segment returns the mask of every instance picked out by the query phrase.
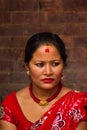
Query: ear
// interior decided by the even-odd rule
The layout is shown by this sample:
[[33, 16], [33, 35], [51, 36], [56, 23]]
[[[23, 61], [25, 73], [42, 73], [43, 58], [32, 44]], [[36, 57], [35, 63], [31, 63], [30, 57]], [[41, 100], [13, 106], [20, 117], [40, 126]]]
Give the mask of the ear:
[[29, 71], [29, 67], [28, 63], [25, 63], [24, 66], [25, 66], [25, 70], [28, 71]]

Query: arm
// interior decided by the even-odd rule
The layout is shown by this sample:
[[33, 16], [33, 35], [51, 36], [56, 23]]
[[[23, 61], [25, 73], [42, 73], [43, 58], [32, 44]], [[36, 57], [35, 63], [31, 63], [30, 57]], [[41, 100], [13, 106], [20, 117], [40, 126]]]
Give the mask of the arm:
[[16, 126], [14, 124], [7, 122], [3, 120], [0, 120], [0, 130], [17, 130]]
[[11, 93], [13, 94], [8, 95], [3, 101], [0, 106], [0, 130], [17, 130], [15, 123], [15, 118], [14, 120], [15, 116], [16, 110], [14, 111], [15, 102], [14, 97], [15, 99], [14, 95], [15, 96], [14, 94], [16, 93]]
[[81, 122], [80, 122], [76, 129], [77, 130], [87, 130], [87, 122], [85, 121]]

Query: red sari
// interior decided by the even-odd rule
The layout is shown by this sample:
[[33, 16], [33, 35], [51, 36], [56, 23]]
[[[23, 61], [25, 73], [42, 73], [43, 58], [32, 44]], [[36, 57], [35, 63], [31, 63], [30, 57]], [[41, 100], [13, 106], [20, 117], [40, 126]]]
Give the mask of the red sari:
[[83, 93], [85, 92], [80, 93], [76, 91], [70, 91], [61, 98], [58, 101], [54, 103], [50, 109], [46, 112], [44, 114], [37, 122], [33, 123], [27, 120], [22, 112], [22, 111], [19, 105], [16, 97], [16, 93], [14, 92], [5, 98], [3, 102], [2, 103], [1, 112], [2, 110], [1, 120], [5, 120], [6, 121], [15, 124], [17, 128], [17, 130], [76, 130], [77, 125], [82, 121], [87, 121], [87, 92]]

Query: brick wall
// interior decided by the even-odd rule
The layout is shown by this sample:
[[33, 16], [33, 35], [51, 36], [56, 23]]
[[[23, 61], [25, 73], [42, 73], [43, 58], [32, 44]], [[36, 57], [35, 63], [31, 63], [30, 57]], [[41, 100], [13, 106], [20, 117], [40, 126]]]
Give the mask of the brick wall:
[[5, 96], [11, 92], [16, 91], [23, 87], [29, 83], [29, 80], [25, 72], [23, 59], [24, 48], [26, 44], [27, 39], [33, 34], [37, 32], [44, 31], [51, 31], [56, 33], [60, 35], [60, 36], [64, 41], [67, 49], [68, 59], [68, 64], [66, 69], [65, 70], [64, 79], [64, 83], [68, 86], [75, 89], [82, 91], [87, 91], [87, 1], [85, 0], [20, 0], [0, 0], [0, 96]]

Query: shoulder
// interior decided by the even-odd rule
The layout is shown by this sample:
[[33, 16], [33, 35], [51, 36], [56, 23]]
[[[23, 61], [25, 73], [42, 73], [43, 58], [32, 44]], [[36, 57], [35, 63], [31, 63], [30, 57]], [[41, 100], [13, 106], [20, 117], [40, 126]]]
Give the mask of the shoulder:
[[3, 100], [1, 104], [1, 109], [2, 107], [7, 115], [8, 112], [10, 116], [11, 114], [16, 108], [15, 106], [17, 106], [16, 92], [12, 92], [12, 93], [6, 96]]
[[66, 88], [65, 87], [65, 92], [63, 98], [63, 99], [66, 103], [68, 100], [69, 105], [70, 104], [76, 105], [80, 107], [82, 105], [83, 105], [87, 106], [87, 92], [81, 92], [79, 91]]
[[80, 92], [75, 90], [71, 92], [72, 98], [70, 102], [72, 106], [71, 109], [71, 114], [75, 115], [74, 116], [74, 117], [77, 116], [81, 118], [83, 119], [81, 120], [87, 121], [87, 92]]
[[16, 92], [12, 92], [12, 93], [8, 95], [3, 99], [2, 104], [3, 105], [10, 105], [11, 106], [13, 102], [14, 99], [15, 101], [16, 96]]
[[19, 103], [18, 102], [18, 98], [20, 98], [25, 99], [25, 98], [28, 94], [27, 95], [28, 91], [28, 87], [25, 87], [25, 88], [18, 90], [20, 91], [10, 93], [9, 95], [5, 96], [1, 104], [3, 106], [8, 106], [8, 107], [13, 109], [13, 106], [14, 108], [17, 104], [17, 107]]
[[83, 98], [87, 99], [87, 92], [81, 92], [77, 90], [69, 89], [71, 88], [64, 87], [63, 90], [63, 95], [70, 96], [73, 98], [79, 99], [77, 98]]
[[87, 92], [81, 92], [76, 90], [72, 90], [74, 91], [71, 91], [72, 96], [76, 98], [77, 99], [83, 99], [87, 100]]
[[72, 104], [72, 108], [77, 108], [82, 111], [85, 111], [87, 117], [87, 92], [81, 92], [74, 90], [72, 91], [71, 91], [67, 94], [69, 95], [68, 98], [70, 104]]
[[83, 107], [83, 105], [86, 106], [87, 109], [87, 92], [80, 92], [75, 90], [72, 92], [74, 99], [79, 103], [77, 104], [81, 104]]
[[24, 100], [28, 98], [29, 98], [29, 86], [27, 86], [22, 89], [16, 92], [16, 96], [18, 100], [20, 97], [20, 99], [24, 99]]
[[81, 102], [85, 102], [87, 105], [87, 92], [82, 92], [75, 90], [70, 90], [66, 95], [66, 97], [71, 97], [69, 99], [74, 101], [75, 103], [75, 101], [81, 103]]
[[15, 115], [14, 110], [15, 107], [17, 102], [16, 99], [16, 92], [12, 92], [12, 93], [6, 96], [2, 102], [0, 108], [0, 115], [1, 119], [3, 119], [4, 120], [15, 124], [13, 119], [13, 115]]

